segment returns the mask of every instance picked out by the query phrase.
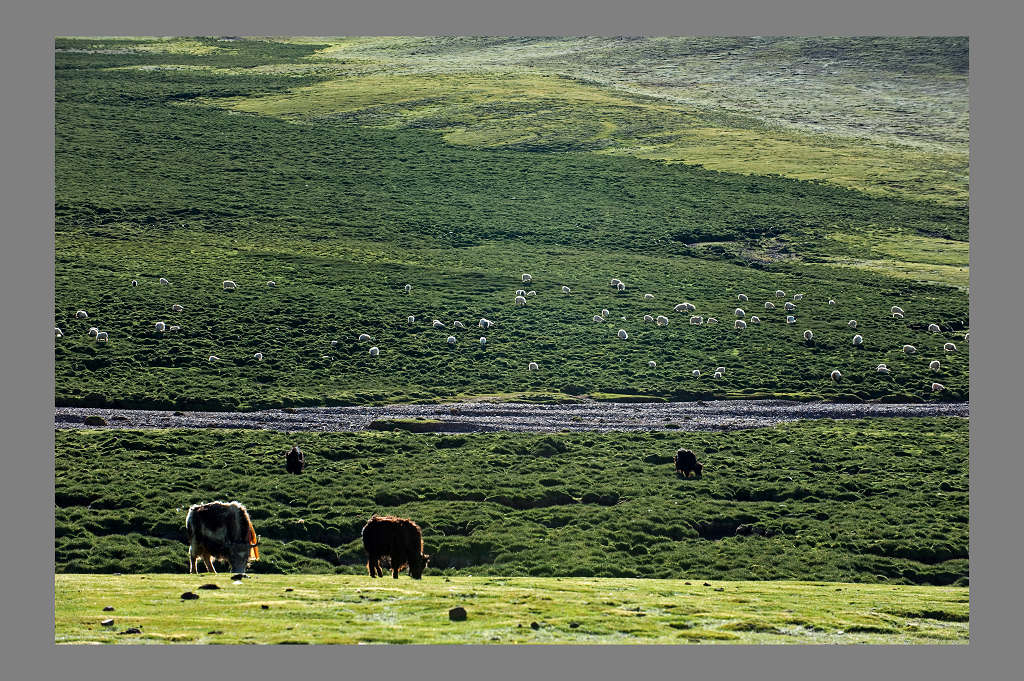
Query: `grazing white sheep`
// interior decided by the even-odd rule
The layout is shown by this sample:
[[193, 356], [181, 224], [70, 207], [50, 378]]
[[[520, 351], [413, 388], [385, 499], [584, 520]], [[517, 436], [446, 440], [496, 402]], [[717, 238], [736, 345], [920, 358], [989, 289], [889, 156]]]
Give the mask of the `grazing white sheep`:
[[669, 323], [667, 316], [659, 315], [656, 319], [656, 324], [659, 326], [667, 326]]
[[166, 328], [166, 326], [164, 322], [160, 321], [155, 323], [155, 330], [158, 332], [164, 332]]
[[369, 356], [374, 357], [379, 356], [380, 351], [378, 347], [376, 346], [375, 346], [370, 348], [368, 352]]
[[526, 273], [522, 274], [522, 282], [524, 283], [528, 283], [532, 281], [532, 276], [529, 274]]
[[766, 302], [764, 306], [766, 311], [776, 309], [776, 307], [774, 303], [770, 302]]
[[934, 360], [929, 363], [929, 369], [935, 372], [939, 372], [941, 367], [939, 360]]
[[594, 315], [593, 317], [593, 321], [596, 322], [604, 322], [605, 318], [599, 315]]
[[267, 282], [267, 286], [273, 288], [277, 286], [276, 282], [272, 280]]
[[485, 337], [480, 337], [479, 342], [479, 343], [481, 346], [482, 347], [486, 346], [487, 341]]
[[613, 287], [617, 287], [621, 282], [620, 280], [616, 278], [612, 278], [610, 284]]
[[785, 296], [785, 292], [781, 290], [776, 290], [775, 295], [779, 298], [784, 298]]
[[895, 319], [903, 319], [904, 317], [905, 316], [901, 313], [893, 313], [892, 316]]
[[719, 379], [723, 377], [723, 374], [720, 372], [715, 372], [712, 378]]
[[857, 328], [857, 321], [855, 320], [850, 320], [848, 323], [848, 327], [853, 328]]
[[886, 364], [882, 363], [883, 364], [879, 364], [876, 368], [877, 373], [886, 373], [886, 374], [890, 373], [890, 371]]
[[415, 323], [415, 319], [416, 319], [414, 315], [411, 315], [407, 317], [407, 319], [408, 323], [413, 324], [411, 323]]
[[515, 299], [515, 305], [518, 306], [525, 306], [526, 304], [526, 298], [523, 296], [516, 296]]
[[720, 367], [716, 367], [715, 372], [718, 373], [724, 374], [726, 370], [726, 368], [722, 366], [718, 366]]
[[529, 362], [528, 365], [528, 371], [534, 371], [539, 370], [539, 367], [538, 363], [534, 362]]
[[223, 283], [223, 290], [235, 290], [237, 287], [236, 283], [230, 280], [224, 280]]
[[330, 346], [333, 348], [337, 346], [338, 342], [337, 340], [333, 340], [330, 342]]
[[964, 334], [964, 339], [965, 341], [969, 341], [969, 332]]
[[805, 341], [809, 341], [813, 340], [813, 333], [810, 329], [803, 331], [803, 337]]
[[795, 304], [787, 301], [784, 306], [785, 310], [788, 311], [793, 311], [797, 309]]
[[933, 323], [928, 326], [928, 331], [931, 333], [936, 333], [940, 332], [940, 327], [936, 324]]
[[956, 348], [955, 344], [951, 342], [948, 342], [944, 344], [944, 351], [947, 352], [955, 352]]
[[139, 283], [137, 280], [133, 279], [134, 280], [131, 280], [130, 284], [132, 287], [136, 287], [140, 284]]
[[219, 357], [215, 355], [210, 355], [208, 360], [209, 362], [213, 362], [220, 361]]
[[108, 342], [108, 332], [103, 332], [98, 332], [95, 340], [98, 342]]
[[654, 295], [650, 293], [646, 293], [645, 295], [644, 293], [644, 299], [647, 300], [652, 300], [654, 299]]
[[172, 311], [178, 312], [183, 311], [184, 307], [179, 304], [175, 304], [171, 306]]
[[702, 375], [701, 374], [700, 370], [696, 369], [691, 372], [691, 373], [693, 377], [698, 378]]
[[493, 322], [484, 318], [481, 318], [478, 323], [478, 327], [486, 329], [493, 325]]
[[261, 352], [256, 352], [253, 357], [258, 361], [262, 361], [263, 359], [263, 353]]
[[455, 336], [449, 336], [446, 341], [449, 345], [453, 345], [457, 342]]
[[406, 284], [404, 288], [407, 294], [410, 293], [411, 293], [411, 288], [412, 290], [411, 284]]
[[364, 333], [363, 333], [358, 336], [358, 341], [361, 342], [369, 341], [371, 338], [368, 334]]
[[761, 319], [757, 316], [755, 315], [750, 318], [750, 323], [753, 324], [760, 324]]
[[689, 317], [689, 323], [692, 325], [701, 325], [705, 322], [703, 316], [696, 315]]
[[651, 368], [656, 368], [657, 365], [655, 361], [649, 361], [648, 363], [648, 367]]
[[745, 321], [737, 319], [734, 323], [734, 328], [737, 329], [746, 329], [747, 325]]
[[55, 327], [55, 336], [56, 338], [60, 338], [64, 335], [62, 331], [59, 327]]
[[837, 302], [833, 299], [829, 299], [828, 304], [829, 305], [835, 305], [836, 303]]
[[852, 344], [856, 346], [859, 346], [863, 344], [863, 337], [859, 334], [855, 334], [857, 335], [854, 335], [852, 340]]
[[566, 286], [563, 285], [561, 289], [563, 294], [569, 294], [572, 292], [571, 291], [570, 287]]
[[654, 317], [648, 314], [649, 315], [644, 315], [643, 320], [646, 323], [653, 323], [654, 321]]
[[456, 328], [461, 329], [465, 329], [466, 327], [461, 323], [461, 321], [457, 321], [457, 320], [453, 322], [453, 327]]
[[93, 337], [97, 335], [99, 331], [97, 327], [90, 327], [87, 332], [88, 336]]
[[165, 278], [161, 277], [158, 282], [162, 285], [170, 285], [170, 282]]
[[745, 317], [745, 312], [744, 310], [740, 308], [736, 308], [734, 312], [735, 316], [741, 318]]
[[719, 323], [718, 322], [717, 318], [711, 317], [710, 317], [706, 319], [705, 324], [710, 325], [715, 324]]
[[168, 331], [172, 332], [179, 331], [182, 327], [177, 325], [173, 325], [169, 327], [168, 326]]
[[605, 317], [606, 319], [610, 314], [610, 313], [608, 309], [602, 309], [601, 312], [601, 316]]
[[804, 294], [796, 294], [793, 296], [793, 300], [797, 301], [798, 300], [802, 300], [802, 299], [804, 296]]
[[834, 369], [831, 373], [829, 378], [833, 381], [837, 381], [841, 378], [841, 374], [839, 370], [838, 369]]
[[620, 282], [616, 287], [619, 292], [622, 292], [626, 290], [626, 286], [624, 283]]
[[516, 295], [519, 296], [524, 296], [526, 295], [526, 291], [524, 289], [520, 289], [516, 291]]
[[626, 316], [622, 316], [621, 319], [623, 322], [628, 321]]
[[931, 389], [933, 392], [937, 392], [945, 389], [945, 387], [942, 383], [933, 382], [931, 385]]
[[916, 349], [913, 345], [905, 344], [902, 349], [904, 353], [908, 354], [912, 354], [916, 353]]
[[748, 297], [744, 294], [740, 293], [742, 294], [738, 294], [738, 299], [740, 302], [744, 302], [748, 301]]
[[88, 318], [88, 314], [85, 310], [80, 310], [76, 312], [76, 318], [79, 318], [84, 319]]
[[527, 297], [536, 296], [537, 294], [538, 293], [534, 290], [529, 290], [526, 295]]
[[794, 324], [796, 320], [794, 316], [789, 314], [786, 318], [787, 325], [788, 324]]
[[617, 333], [617, 337], [624, 340], [628, 339], [628, 335], [626, 331], [623, 329], [619, 329]]
[[439, 320], [435, 319], [432, 322], [433, 329], [434, 328], [445, 328], [445, 327], [444, 323]]
[[895, 305], [891, 307], [890, 312], [896, 314], [894, 313], [904, 314], [904, 310], [900, 307]]

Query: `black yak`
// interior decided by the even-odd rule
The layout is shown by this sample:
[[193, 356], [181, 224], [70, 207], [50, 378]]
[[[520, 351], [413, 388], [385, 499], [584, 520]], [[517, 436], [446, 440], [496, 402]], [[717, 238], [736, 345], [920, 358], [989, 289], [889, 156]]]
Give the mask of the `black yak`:
[[379, 516], [373, 515], [362, 529], [362, 541], [367, 554], [367, 569], [371, 577], [385, 576], [380, 564], [381, 557], [389, 556], [393, 577], [397, 579], [400, 571], [408, 565], [410, 577], [420, 579], [430, 557], [424, 554], [421, 528], [413, 520], [391, 516]]
[[289, 473], [296, 474], [300, 474], [304, 467], [304, 455], [298, 446], [293, 446], [286, 456], [286, 468]]
[[685, 448], [680, 448], [676, 453], [674, 459], [676, 473], [689, 478], [691, 473], [699, 480], [702, 476], [702, 464], [698, 462], [693, 451]]

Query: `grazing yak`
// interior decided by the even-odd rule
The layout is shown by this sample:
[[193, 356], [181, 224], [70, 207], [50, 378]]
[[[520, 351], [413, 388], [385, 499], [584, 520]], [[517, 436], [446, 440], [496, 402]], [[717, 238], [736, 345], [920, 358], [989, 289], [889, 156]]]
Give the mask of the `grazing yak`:
[[423, 553], [423, 545], [421, 529], [416, 523], [409, 519], [392, 516], [379, 516], [373, 515], [361, 531], [364, 548], [368, 556], [367, 565], [368, 572], [371, 578], [384, 576], [380, 563], [381, 557], [389, 556], [393, 577], [397, 579], [400, 571], [408, 565], [411, 578], [420, 579], [430, 556]]
[[301, 450], [298, 446], [293, 446], [290, 451], [286, 454], [286, 469], [289, 473], [296, 474], [302, 473], [304, 466], [304, 456]]
[[233, 572], [244, 574], [249, 562], [259, 559], [259, 537], [255, 532], [247, 510], [240, 502], [214, 502], [192, 505], [187, 512], [185, 524], [189, 548], [189, 573], [198, 573], [198, 560], [202, 559], [209, 571], [216, 572], [212, 562], [219, 559], [229, 563]]
[[685, 448], [679, 448], [676, 453], [674, 459], [676, 473], [689, 478], [692, 473], [695, 478], [701, 479], [703, 466], [697, 460], [693, 451]]

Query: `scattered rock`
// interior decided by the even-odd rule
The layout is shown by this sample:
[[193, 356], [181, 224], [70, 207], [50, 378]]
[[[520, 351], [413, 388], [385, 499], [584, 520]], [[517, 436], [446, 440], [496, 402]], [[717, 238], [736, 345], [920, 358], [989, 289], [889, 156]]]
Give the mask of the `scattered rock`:
[[269, 609], [269, 605], [263, 604], [260, 605], [261, 609], [265, 610]]
[[248, 578], [248, 576], [244, 574], [239, 573], [231, 576], [231, 580], [236, 581]]
[[577, 629], [580, 625], [580, 623], [574, 621], [569, 623], [569, 627], [572, 629]]
[[199, 598], [199, 595], [192, 592], [185, 592], [179, 597], [183, 600], [194, 600]]
[[708, 584], [710, 583], [705, 582], [704, 581], [703, 586], [707, 587], [712, 585]]
[[198, 589], [212, 590], [213, 589], [220, 589], [220, 588], [217, 584], [211, 583], [207, 583], [209, 584], [204, 584], [198, 587]]
[[142, 634], [141, 629], [136, 627], [132, 627], [120, 632], [119, 631], [119, 635], [132, 634]]
[[107, 627], [113, 626], [114, 622], [114, 618], [110, 618], [102, 621], [101, 620], [101, 625]]
[[691, 585], [691, 582], [687, 582], [689, 581], [683, 583], [686, 585]]
[[294, 589], [290, 587], [285, 589], [285, 592], [290, 592], [294, 591]]
[[723, 587], [720, 587], [712, 589], [717, 592], [724, 592], [725, 589]]
[[534, 630], [539, 630], [540, 626], [536, 621], [532, 622], [531, 621], [530, 627]]
[[458, 606], [449, 610], [448, 614], [451, 621], [465, 621], [467, 618], [467, 612], [464, 607]]
[[174, 411], [173, 414], [175, 416], [183, 416], [186, 414], [182, 411]]
[[107, 605], [109, 606], [104, 606], [102, 610], [105, 612], [113, 611], [116, 609], [112, 606], [111, 606]]
[[219, 635], [224, 633], [223, 631], [219, 630], [212, 630], [208, 632], [207, 631], [207, 635]]
[[103, 426], [107, 425], [107, 421], [103, 417], [96, 415], [91, 415], [84, 418], [84, 425], [91, 426]]

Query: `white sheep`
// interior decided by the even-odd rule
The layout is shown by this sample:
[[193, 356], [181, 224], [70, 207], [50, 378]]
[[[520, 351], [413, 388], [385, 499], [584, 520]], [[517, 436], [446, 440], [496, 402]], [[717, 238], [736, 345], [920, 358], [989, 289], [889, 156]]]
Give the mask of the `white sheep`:
[[951, 342], [946, 342], [943, 347], [945, 352], [955, 352], [956, 348], [955, 344]]
[[907, 344], [903, 346], [902, 351], [907, 354], [912, 354], [916, 353], [916, 348], [912, 345]]
[[904, 310], [900, 307], [895, 305], [890, 308], [890, 312], [896, 314], [896, 313], [903, 314], [904, 314]]
[[480, 337], [479, 342], [480, 346], [482, 347], [486, 346], [487, 341], [485, 337]]
[[829, 299], [828, 301], [828, 305], [835, 305], [836, 303], [837, 302], [833, 299]]
[[658, 315], [656, 319], [656, 324], [659, 326], [666, 326], [670, 323], [667, 317], [662, 315]]
[[850, 320], [848, 323], [848, 327], [851, 328], [857, 328], [857, 321], [855, 320]]
[[935, 372], [939, 372], [941, 367], [939, 360], [934, 360], [929, 363], [929, 369]]
[[337, 346], [338, 342], [337, 340], [333, 340], [330, 342], [330, 346], [333, 348]]
[[792, 315], [787, 315], [786, 320], [787, 324], [794, 324], [796, 321], [795, 317]]
[[134, 280], [131, 280], [130, 284], [132, 287], [136, 287], [140, 284], [139, 283], [137, 280], [133, 279]]
[[747, 325], [745, 321], [737, 319], [734, 323], [734, 328], [742, 330], [747, 328]]
[[516, 296], [515, 299], [515, 305], [518, 306], [525, 306], [526, 304], [526, 298], [523, 296]]
[[95, 340], [98, 342], [108, 342], [108, 332], [103, 332], [98, 332]]
[[945, 387], [942, 383], [933, 382], [931, 385], [931, 389], [933, 392], [937, 392], [945, 389]]
[[210, 355], [208, 361], [212, 363], [213, 362], [220, 361], [219, 357], [215, 355]]
[[364, 333], [363, 333], [358, 336], [358, 340], [359, 342], [363, 342], [371, 340], [371, 338], [368, 334]]
[[717, 318], [711, 317], [710, 317], [706, 319], [705, 324], [710, 325], [717, 324], [718, 322]]
[[895, 319], [903, 319], [904, 317], [905, 316], [901, 313], [893, 313], [892, 316]]
[[964, 334], [964, 339], [965, 341], [969, 341], [969, 332]]
[[262, 361], [263, 359], [263, 353], [261, 352], [256, 352], [253, 357], [258, 361]]
[[940, 332], [940, 327], [936, 324], [933, 323], [928, 326], [928, 331], [931, 333], [936, 333]]
[[654, 295], [650, 293], [646, 293], [645, 295], [644, 293], [644, 299], [647, 300], [654, 300]]
[[457, 342], [455, 336], [449, 336], [446, 341], [449, 345], [453, 345]]
[[861, 346], [863, 343], [863, 339], [862, 335], [858, 334], [857, 334], [853, 336], [852, 340], [852, 344], [855, 346]]
[[517, 290], [516, 291], [516, 296], [525, 296], [527, 292], [523, 289], [519, 289]]
[[538, 295], [536, 294], [538, 293], [534, 290], [531, 290], [527, 292], [526, 297], [530, 297]]
[[523, 283], [527, 283], [532, 282], [532, 276], [529, 274], [526, 273], [522, 274], [522, 281]]
[[727, 369], [723, 366], [718, 366], [720, 367], [716, 367], [715, 372], [718, 373], [724, 374], [725, 370]]
[[776, 306], [771, 302], [766, 302], [764, 306], [766, 311], [776, 309]]
[[776, 290], [775, 295], [779, 298], [784, 298], [785, 296], [785, 292], [781, 290]]
[[610, 284], [613, 287], [617, 287], [621, 282], [620, 280], [616, 278], [612, 278]]
[[653, 360], [648, 362], [648, 367], [651, 368], [656, 368], [657, 365], [655, 361], [654, 362]]
[[412, 290], [411, 284], [406, 284], [404, 288], [406, 293], [408, 294], [411, 293], [411, 288]]
[[876, 367], [876, 371], [879, 373], [886, 373], [886, 374], [890, 373], [890, 371], [888, 367], [887, 367], [885, 363], [881, 363]]
[[414, 315], [411, 315], [407, 317], [407, 319], [408, 323], [413, 324], [411, 323], [415, 323], [415, 319], [416, 319]]
[[566, 286], [563, 285], [561, 289], [562, 293], [565, 294], [569, 294], [572, 292], [571, 291], [570, 287]]
[[76, 312], [76, 318], [84, 319], [88, 318], [88, 314], [85, 310], [80, 310]]
[[168, 331], [172, 332], [179, 331], [182, 327], [178, 325], [173, 325], [169, 327], [168, 326]]
[[622, 316], [621, 319], [623, 322], [628, 321], [627, 317], [626, 316]]
[[171, 306], [172, 311], [179, 312], [183, 311], [184, 307], [179, 304], [175, 304]]
[[804, 296], [804, 294], [800, 293], [802, 294], [796, 294], [793, 296], [793, 300], [797, 301], [798, 300], [802, 300]]
[[481, 318], [478, 323], [478, 327], [486, 329], [493, 325], [493, 322], [484, 318]]
[[813, 340], [813, 333], [810, 329], [803, 331], [803, 337], [805, 341], [809, 341]]
[[528, 365], [528, 371], [534, 371], [539, 370], [539, 367], [538, 363], [534, 362], [529, 362]]
[[620, 339], [627, 340], [628, 336], [627, 332], [623, 329], [619, 329], [617, 333], [617, 337]]
[[696, 369], [694, 369], [691, 373], [694, 378], [698, 378], [702, 375], [701, 374], [700, 370]]
[[834, 369], [831, 373], [829, 378], [833, 381], [837, 381], [841, 378], [841, 374], [839, 370], [838, 369]]
[[748, 301], [748, 297], [744, 294], [740, 293], [742, 294], [738, 294], [738, 299], [740, 302], [744, 302]]
[[162, 285], [170, 285], [170, 282], [165, 278], [161, 277], [158, 282]]
[[435, 319], [432, 322], [433, 329], [434, 328], [445, 328], [445, 327], [444, 323], [439, 320]]
[[158, 332], [164, 332], [166, 328], [166, 326], [164, 322], [160, 321], [155, 323], [155, 330]]
[[379, 356], [380, 351], [378, 347], [374, 346], [370, 348], [368, 352], [369, 356], [374, 357]]
[[616, 289], [620, 292], [622, 292], [626, 290], [626, 286], [624, 283], [620, 282], [621, 283], [618, 283]]
[[97, 327], [90, 327], [87, 332], [88, 336], [93, 337], [97, 335], [99, 331]]
[[785, 310], [788, 311], [793, 311], [797, 309], [795, 304], [791, 302], [787, 301], [784, 306]]
[[601, 316], [605, 317], [606, 319], [610, 314], [610, 313], [608, 309], [602, 309], [601, 312]]
[[267, 282], [267, 286], [271, 288], [273, 288], [277, 286], [276, 282], [271, 280]]
[[744, 310], [740, 308], [736, 308], [734, 312], [735, 316], [739, 318], [741, 318], [745, 317], [745, 312]]
[[223, 284], [223, 290], [235, 290], [237, 287], [236, 283], [230, 280], [224, 280], [222, 286]]
[[56, 338], [60, 338], [64, 335], [62, 331], [59, 327], [55, 327], [55, 336]]
[[593, 321], [596, 322], [604, 322], [605, 318], [599, 315], [594, 315], [593, 317]]
[[722, 378], [723, 376], [724, 375], [720, 372], [718, 372], [716, 371], [713, 376], [713, 378], [718, 379]]
[[753, 324], [760, 324], [761, 319], [757, 316], [755, 315], [750, 318], [750, 323]]
[[461, 329], [465, 329], [466, 327], [461, 323], [462, 322], [457, 320], [453, 322], [453, 327], [456, 328]]
[[647, 314], [648, 315], [644, 315], [643, 320], [646, 323], [653, 323], [655, 318], [651, 315]]

